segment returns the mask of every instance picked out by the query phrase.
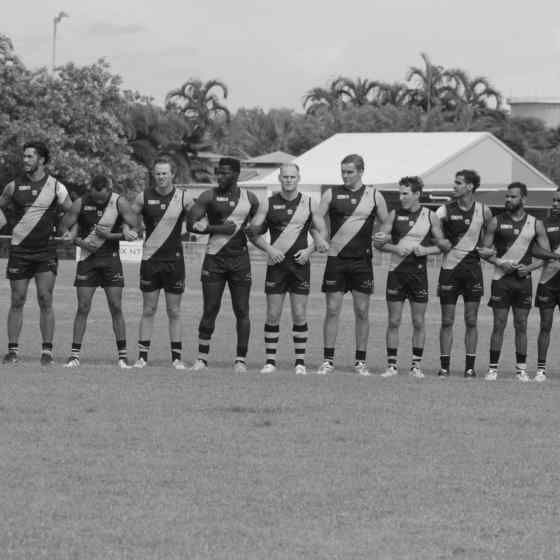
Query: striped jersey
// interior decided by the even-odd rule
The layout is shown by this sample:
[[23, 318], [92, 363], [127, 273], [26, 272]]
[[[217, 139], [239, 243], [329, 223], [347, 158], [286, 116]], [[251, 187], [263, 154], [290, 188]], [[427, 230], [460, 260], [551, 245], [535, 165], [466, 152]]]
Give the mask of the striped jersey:
[[452, 246], [451, 250], [443, 256], [442, 268], [450, 270], [462, 265], [469, 266], [473, 264], [478, 265], [480, 261], [480, 257], [476, 248], [480, 240], [484, 225], [484, 205], [477, 201], [473, 203], [470, 209], [464, 211], [455, 200], [438, 208], [436, 212], [441, 221], [444, 236], [451, 242]]
[[[494, 237], [494, 244], [496, 249], [497, 257], [506, 260], [510, 260], [520, 264], [528, 265], [532, 262], [531, 247], [532, 243], [536, 236], [536, 218], [529, 214], [525, 214], [521, 220], [514, 220], [509, 213], [505, 212], [496, 216], [497, 225]], [[503, 270], [495, 266], [494, 279], [500, 279], [504, 274]]]
[[[550, 245], [551, 251], [558, 253], [560, 253], [560, 215], [551, 215], [542, 220]], [[542, 283], [558, 285], [560, 281], [560, 262], [555, 260], [546, 261], [541, 272], [541, 276], [539, 282]]]
[[376, 214], [376, 191], [373, 187], [364, 185], [354, 192], [344, 186], [332, 187], [332, 196], [328, 211], [331, 235], [329, 256], [337, 256], [343, 258], [361, 258], [366, 257], [371, 258], [372, 252], [372, 238], [374, 221]]
[[149, 187], [144, 190], [141, 215], [143, 219], [145, 228], [145, 234], [142, 259], [154, 261], [173, 261], [183, 258], [183, 249], [181, 237], [182, 228], [190, 201], [187, 194], [184, 190], [174, 188], [167, 194], [161, 195], [154, 187]]
[[226, 220], [234, 223], [236, 228], [233, 234], [223, 234], [213, 233], [209, 235], [206, 252], [211, 255], [230, 256], [237, 256], [247, 252], [247, 239], [243, 229], [256, 212], [259, 203], [254, 193], [236, 186], [226, 191], [216, 188], [212, 189], [201, 194], [201, 198], [209, 198], [206, 203], [206, 216], [210, 225], [222, 225]]
[[[102, 203], [97, 203], [92, 196], [88, 194], [82, 198], [82, 203], [80, 212], [77, 220], [79, 237], [99, 247], [93, 255], [100, 257], [112, 255], [119, 252], [119, 241], [100, 238], [94, 231], [97, 225], [108, 227], [111, 233], [119, 233], [122, 229], [123, 221], [118, 208], [119, 195], [112, 192], [107, 200]], [[92, 256], [87, 253], [86, 257]], [[83, 248], [80, 253], [84, 252]]]
[[[392, 244], [407, 248], [412, 248], [419, 245], [423, 246], [427, 246], [431, 245], [431, 212], [428, 208], [422, 207], [418, 210], [413, 212], [400, 208], [395, 211], [395, 216], [391, 232]], [[427, 260], [427, 256], [416, 256], [413, 252], [404, 257], [391, 253], [391, 270], [395, 270], [400, 272], [415, 271], [426, 268]]]
[[293, 200], [286, 200], [281, 193], [275, 193], [268, 198], [268, 210], [265, 221], [270, 233], [270, 244], [282, 251], [285, 255], [290, 256], [301, 250], [308, 248], [308, 234], [312, 220], [311, 215], [311, 198], [302, 192]]
[[54, 241], [59, 221], [59, 206], [65, 201], [68, 196], [67, 188], [50, 175], [46, 175], [43, 179], [34, 182], [27, 178], [17, 179], [13, 182], [13, 193], [11, 201], [13, 205], [15, 224], [12, 232], [11, 249], [14, 252], [31, 253], [55, 250]]

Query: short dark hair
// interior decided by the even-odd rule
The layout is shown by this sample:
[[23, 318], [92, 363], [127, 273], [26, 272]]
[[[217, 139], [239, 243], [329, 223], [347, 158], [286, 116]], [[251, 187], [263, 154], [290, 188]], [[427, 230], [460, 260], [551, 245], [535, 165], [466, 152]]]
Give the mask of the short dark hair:
[[402, 186], [410, 188], [411, 192], [416, 193], [422, 193], [424, 186], [423, 182], [421, 178], [417, 176], [408, 176], [400, 179], [399, 186]]
[[50, 154], [48, 149], [45, 143], [41, 141], [30, 141], [25, 143], [23, 147], [23, 152], [27, 149], [34, 149], [38, 156], [44, 160], [44, 164], [47, 164], [50, 158]]
[[234, 172], [239, 173], [241, 168], [240, 160], [236, 158], [230, 157], [221, 157], [218, 162], [218, 166], [227, 166], [231, 168]]
[[467, 183], [473, 185], [473, 191], [476, 191], [480, 184], [481, 179], [479, 174], [474, 170], [464, 169], [456, 172], [455, 176], [462, 176]]
[[348, 164], [354, 164], [357, 170], [364, 171], [365, 167], [364, 161], [363, 157], [357, 154], [350, 154], [342, 158], [341, 165]]
[[100, 174], [93, 176], [91, 183], [91, 188], [95, 190], [100, 191], [111, 187], [111, 181], [107, 176]]
[[509, 184], [507, 187], [508, 190], [516, 188], [520, 190], [522, 197], [526, 197], [528, 193], [528, 189], [526, 184], [521, 182], [516, 181]]
[[175, 175], [177, 167], [175, 160], [170, 156], [166, 154], [162, 154], [158, 156], [157, 156], [153, 164], [152, 169], [155, 169], [155, 166], [159, 164], [167, 164], [170, 166], [171, 172], [174, 176]]

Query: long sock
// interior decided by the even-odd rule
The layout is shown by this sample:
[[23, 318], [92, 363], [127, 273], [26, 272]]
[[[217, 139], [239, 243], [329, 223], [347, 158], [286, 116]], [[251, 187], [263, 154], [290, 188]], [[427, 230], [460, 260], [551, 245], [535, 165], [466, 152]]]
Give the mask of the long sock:
[[366, 360], [366, 351], [356, 350], [355, 353], [355, 362], [365, 362]]
[[468, 369], [474, 370], [475, 365], [476, 355], [474, 354], [466, 354], [465, 361], [465, 370], [470, 370]]
[[127, 344], [126, 339], [122, 339], [124, 340], [116, 340], [116, 343], [118, 355], [118, 359], [121, 360], [127, 360], [128, 356], [127, 355]]
[[274, 365], [276, 364], [276, 360], [277, 348], [279, 340], [279, 332], [280, 328], [279, 325], [272, 325], [265, 322], [264, 329], [264, 337], [265, 347], [266, 363]]
[[180, 341], [172, 341], [171, 344], [171, 359], [173, 363], [176, 360], [181, 360], [182, 358], [182, 342]]
[[19, 350], [19, 346], [18, 343], [8, 343], [8, 352], [13, 352], [17, 354]]
[[422, 360], [423, 352], [423, 348], [415, 347], [413, 347], [412, 352], [412, 367], [416, 368], [420, 367], [421, 362]]
[[330, 347], [329, 348], [325, 347], [323, 352], [324, 360], [330, 362], [332, 365], [334, 362], [334, 357], [335, 349]]
[[139, 340], [138, 343], [138, 358], [143, 360], [147, 362], [148, 358], [148, 354], [150, 347], [151, 341], [149, 340]]
[[440, 355], [440, 365], [441, 369], [448, 371], [449, 371], [450, 367], [450, 355]]
[[397, 367], [397, 348], [391, 348], [387, 347], [386, 352], [387, 350], [387, 363], [389, 367]]
[[53, 343], [51, 342], [43, 342], [42, 345], [42, 353], [44, 354], [48, 354], [52, 355], [53, 351]]
[[516, 353], [516, 369], [519, 371], [527, 371], [526, 354]]
[[543, 370], [541, 371], [546, 372], [546, 359], [539, 359], [537, 363], [537, 369], [539, 370]]
[[305, 359], [308, 336], [308, 327], [307, 323], [299, 325], [293, 324], [292, 329], [293, 340], [295, 352], [295, 365], [305, 365]]
[[81, 343], [72, 342], [71, 351], [71, 358], [75, 358], [79, 360], [80, 359]]
[[210, 346], [210, 341], [214, 330], [201, 327], [199, 327], [198, 359], [207, 364]]
[[498, 369], [499, 361], [501, 352], [500, 350], [496, 350], [490, 349], [489, 368], [492, 369]]
[[246, 362], [246, 356], [248, 351], [248, 347], [239, 345], [236, 348], [236, 352], [237, 354], [235, 359], [236, 363], [238, 361]]

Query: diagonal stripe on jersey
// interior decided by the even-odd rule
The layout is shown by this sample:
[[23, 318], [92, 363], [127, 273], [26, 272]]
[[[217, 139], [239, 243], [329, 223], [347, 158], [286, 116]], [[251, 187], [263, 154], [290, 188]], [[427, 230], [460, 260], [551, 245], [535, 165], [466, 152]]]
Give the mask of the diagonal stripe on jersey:
[[[297, 240], [300, 234], [310, 217], [310, 197], [302, 193], [300, 201], [296, 209], [289, 222], [284, 229], [276, 239], [272, 245], [275, 248], [280, 250], [285, 254], [289, 251]], [[270, 259], [268, 264], [272, 264]]]
[[[103, 213], [96, 225], [107, 227], [110, 231], [114, 226], [119, 216], [117, 201], [118, 201], [119, 195], [115, 193], [111, 193], [111, 196]], [[95, 225], [84, 240], [85, 241], [95, 246], [99, 249], [106, 241], [106, 239], [100, 237], [95, 231]], [[90, 256], [92, 253], [81, 247], [79, 261], [83, 260]]]
[[479, 240], [484, 221], [483, 205], [479, 202], [475, 202], [475, 208], [469, 228], [451, 250], [443, 256], [442, 265], [442, 269], [449, 270], [455, 268], [464, 258], [467, 254], [473, 251], [477, 245]]
[[[431, 223], [429, 217], [430, 212], [427, 208], [423, 207], [420, 212], [414, 224], [404, 237], [401, 238], [397, 244], [398, 248], [413, 249], [421, 243], [428, 234], [431, 228]], [[391, 256], [391, 261], [390, 270], [393, 270], [401, 264], [405, 257], [392, 253]]]
[[[535, 217], [531, 215], [527, 215], [527, 218], [523, 227], [514, 242], [504, 254], [500, 256], [500, 259], [513, 261], [517, 264], [523, 258], [529, 249], [530, 245], [535, 237]], [[504, 276], [504, 271], [495, 265], [494, 270], [494, 280], [498, 280]]]

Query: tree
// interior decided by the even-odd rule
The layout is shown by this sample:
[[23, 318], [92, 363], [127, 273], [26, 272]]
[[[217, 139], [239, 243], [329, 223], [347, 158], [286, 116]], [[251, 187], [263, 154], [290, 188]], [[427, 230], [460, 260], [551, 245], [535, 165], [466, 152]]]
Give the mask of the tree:
[[303, 107], [307, 114], [314, 115], [318, 115], [326, 112], [331, 113], [344, 108], [344, 93], [341, 82], [344, 78], [338, 77], [330, 83], [327, 88], [319, 87], [315, 87], [306, 92], [303, 98]]
[[444, 67], [433, 65], [427, 54], [421, 52], [421, 56], [424, 62], [424, 68], [416, 67], [410, 67], [406, 77], [406, 82], [411, 82], [417, 86], [410, 89], [410, 104], [421, 107], [424, 111], [428, 112], [434, 107], [442, 104], [441, 91], [445, 84]]
[[355, 106], [374, 105], [378, 105], [378, 97], [376, 94], [379, 87], [379, 83], [365, 78], [358, 78], [354, 80], [347, 78], [340, 78], [338, 82], [342, 97], [347, 105]]
[[473, 78], [464, 70], [459, 68], [444, 70], [443, 76], [447, 83], [443, 89], [443, 93], [447, 98], [451, 104], [462, 105], [466, 105], [472, 108], [475, 114], [483, 113], [489, 109], [499, 110], [502, 103], [502, 95], [490, 82], [487, 78], [480, 76]]

